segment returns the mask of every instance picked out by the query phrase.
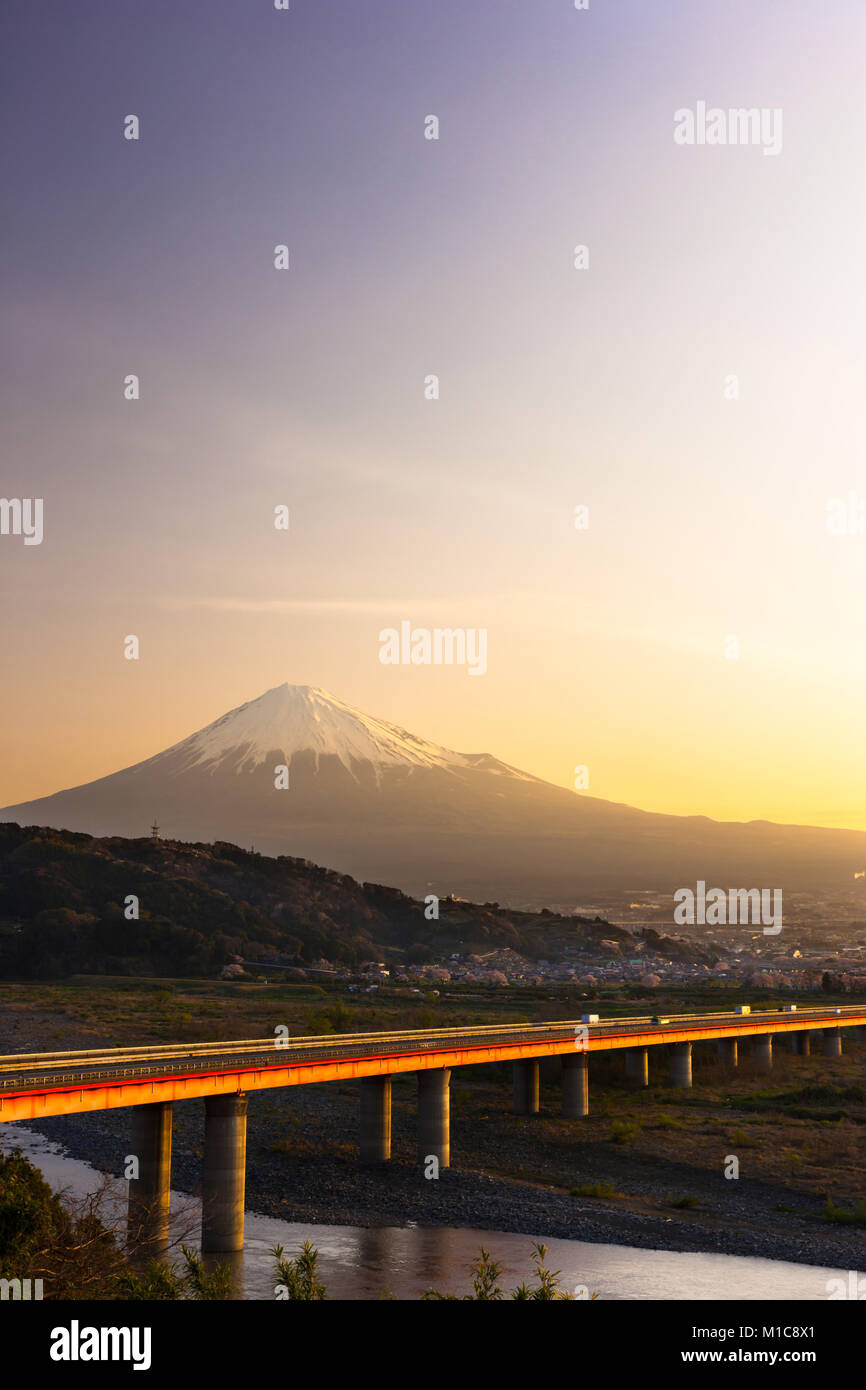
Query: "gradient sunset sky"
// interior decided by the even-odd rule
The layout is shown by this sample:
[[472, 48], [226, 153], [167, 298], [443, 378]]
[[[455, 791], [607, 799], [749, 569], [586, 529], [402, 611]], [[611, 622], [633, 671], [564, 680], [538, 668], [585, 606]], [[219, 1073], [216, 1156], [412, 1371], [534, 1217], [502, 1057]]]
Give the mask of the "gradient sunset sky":
[[[4, 301], [1, 495], [45, 498], [44, 543], [0, 535], [3, 713], [0, 731], [0, 806], [45, 795], [136, 763], [282, 681], [323, 686], [355, 705], [459, 751], [485, 751], [564, 786], [586, 764], [591, 794], [656, 810], [865, 828], [866, 534], [828, 534], [827, 500], [866, 494], [866, 181], [866, 9], [861, 0], [595, 1], [582, 13], [568, 0], [294, 0], [285, 14], [265, 0], [5, 0], [2, 20]], [[486, 627], [489, 671], [381, 665], [378, 632], [408, 619], [416, 626]], [[783, 109], [783, 149], [675, 145], [674, 111], [700, 102]], [[140, 375], [141, 400], [123, 400], [126, 373]], [[141, 660], [123, 660], [123, 637], [140, 636]], [[127, 113], [141, 117], [141, 140], [122, 138]], [[290, 506], [290, 532], [273, 529], [275, 505]], [[289, 244], [291, 269], [273, 269], [277, 243]], [[424, 377], [439, 374], [440, 400], [424, 400]], [[577, 242], [590, 246], [589, 270], [572, 266]], [[426, 115], [439, 116], [440, 140], [424, 140]], [[574, 529], [576, 505], [589, 506], [589, 530]], [[725, 377], [736, 374], [740, 399], [725, 399]]]

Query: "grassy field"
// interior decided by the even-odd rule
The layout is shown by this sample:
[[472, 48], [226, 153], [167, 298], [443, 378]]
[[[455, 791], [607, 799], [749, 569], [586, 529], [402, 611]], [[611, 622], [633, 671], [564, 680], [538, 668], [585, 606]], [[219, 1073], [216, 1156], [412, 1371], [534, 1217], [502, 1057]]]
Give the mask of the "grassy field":
[[[579, 1018], [582, 1013], [592, 1011], [611, 1017], [661, 1012], [721, 1011], [747, 1001], [756, 1009], [775, 1007], [782, 1001], [775, 991], [677, 985], [643, 992], [633, 987], [607, 988], [589, 997], [572, 986], [511, 987], [486, 990], [452, 983], [414, 995], [406, 989], [384, 987], [375, 994], [349, 993], [343, 983], [278, 983], [98, 976], [73, 976], [60, 982], [0, 982], [0, 1010], [6, 1021], [2, 1031], [16, 1050], [9, 1031], [18, 1022], [24, 1048], [55, 1046], [59, 1050], [83, 1046], [82, 1037], [110, 1045], [146, 1044], [159, 1041], [202, 1041], [269, 1036], [277, 1025], [287, 1026], [292, 1036], [392, 1029], [418, 1029]], [[853, 996], [786, 992], [784, 1001], [809, 1006], [866, 1002]], [[31, 1030], [39, 1035], [28, 1042]]]

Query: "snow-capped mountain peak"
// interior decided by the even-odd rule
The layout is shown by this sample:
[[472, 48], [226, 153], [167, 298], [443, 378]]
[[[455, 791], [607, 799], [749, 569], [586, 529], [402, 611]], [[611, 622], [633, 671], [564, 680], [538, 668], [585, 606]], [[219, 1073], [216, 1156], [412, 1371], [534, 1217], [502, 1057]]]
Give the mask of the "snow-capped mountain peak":
[[[91, 782], [0, 810], [0, 820], [141, 840], [157, 820], [168, 845], [226, 842], [264, 854], [306, 860], [369, 883], [394, 886], [421, 898], [431, 892], [523, 905], [585, 902], [613, 890], [634, 893], [636, 885], [673, 894], [677, 885], [692, 882], [775, 882], [830, 893], [862, 870], [866, 848], [865, 833], [764, 823], [742, 824], [650, 813], [587, 796], [545, 782], [485, 754], [457, 753], [360, 711], [320, 688], [283, 684], [236, 708], [158, 755]], [[138, 852], [130, 855], [130, 892], [138, 881], [133, 864], [149, 873]], [[178, 874], [194, 873], [195, 859], [182, 854], [177, 863]], [[274, 777], [275, 764], [290, 764], [290, 783]]]
[[312, 751], [318, 758], [326, 754], [335, 757], [351, 772], [358, 761], [381, 765], [455, 769], [472, 765], [470, 758], [419, 738], [403, 729], [362, 712], [319, 687], [284, 683], [231, 711], [166, 752], [181, 760], [182, 767], [229, 763], [238, 771], [250, 771], [278, 750], [289, 763], [295, 753]]

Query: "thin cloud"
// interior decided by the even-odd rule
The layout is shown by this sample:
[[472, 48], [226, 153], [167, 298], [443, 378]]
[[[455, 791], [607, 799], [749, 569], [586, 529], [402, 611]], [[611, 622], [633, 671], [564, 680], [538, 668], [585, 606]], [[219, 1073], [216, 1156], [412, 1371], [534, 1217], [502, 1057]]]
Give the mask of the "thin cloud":
[[[160, 600], [160, 606], [175, 609], [205, 609], [221, 612], [268, 613], [326, 613], [402, 615], [421, 612], [442, 612], [466, 607], [468, 600], [451, 598], [446, 599], [418, 598], [368, 598], [354, 599], [332, 598], [315, 599], [295, 598], [244, 598], [231, 596], [191, 598], [175, 598], [166, 596]], [[476, 604], [489, 600], [476, 598], [470, 601]]]

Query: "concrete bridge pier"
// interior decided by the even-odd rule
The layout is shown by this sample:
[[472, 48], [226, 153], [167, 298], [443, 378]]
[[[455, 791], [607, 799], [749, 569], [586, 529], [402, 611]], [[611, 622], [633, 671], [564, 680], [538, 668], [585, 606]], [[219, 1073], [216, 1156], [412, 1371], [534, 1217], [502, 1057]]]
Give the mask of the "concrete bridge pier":
[[805, 1030], [801, 1032], [796, 1032], [792, 1034], [792, 1050], [795, 1055], [806, 1057], [810, 1056], [810, 1042], [811, 1036], [809, 1032]]
[[829, 1028], [823, 1030], [823, 1055], [826, 1057], [838, 1057], [842, 1055], [842, 1037], [840, 1028]]
[[625, 1055], [625, 1068], [627, 1078], [636, 1085], [643, 1087], [648, 1086], [648, 1047], [627, 1049]]
[[364, 1164], [375, 1164], [389, 1160], [391, 1156], [391, 1120], [392, 1078], [388, 1076], [372, 1076], [361, 1079], [360, 1096], [360, 1161]]
[[721, 1064], [732, 1067], [738, 1067], [738, 1042], [737, 1038], [720, 1038], [717, 1044], [717, 1052], [718, 1060]]
[[539, 1113], [540, 1098], [539, 1059], [522, 1059], [513, 1063], [514, 1113], [518, 1115], [533, 1115]]
[[671, 1043], [670, 1050], [670, 1082], [672, 1086], [688, 1088], [692, 1086], [692, 1042]]
[[128, 1204], [127, 1243], [136, 1246], [147, 1244], [147, 1254], [155, 1255], [167, 1246], [169, 1229], [172, 1123], [172, 1102], [158, 1102], [132, 1106], [132, 1135], [131, 1154], [138, 1162], [138, 1177], [129, 1179]]
[[752, 1036], [752, 1053], [757, 1069], [762, 1072], [769, 1072], [773, 1066], [773, 1034], [761, 1034]]
[[247, 1095], [236, 1093], [205, 1098], [205, 1126], [202, 1198], [202, 1252], [229, 1252], [243, 1249], [246, 1143]]
[[588, 1083], [588, 1055], [582, 1052], [562, 1056], [563, 1071], [562, 1076], [562, 1114], [568, 1118], [586, 1117], [589, 1112]]
[[450, 1068], [418, 1071], [418, 1150], [419, 1160], [425, 1167], [430, 1158], [436, 1158], [439, 1169], [450, 1167]]

